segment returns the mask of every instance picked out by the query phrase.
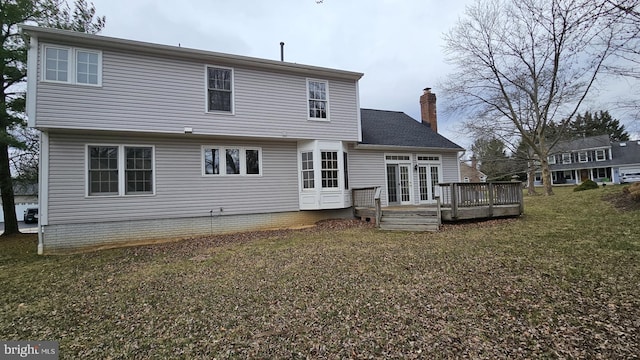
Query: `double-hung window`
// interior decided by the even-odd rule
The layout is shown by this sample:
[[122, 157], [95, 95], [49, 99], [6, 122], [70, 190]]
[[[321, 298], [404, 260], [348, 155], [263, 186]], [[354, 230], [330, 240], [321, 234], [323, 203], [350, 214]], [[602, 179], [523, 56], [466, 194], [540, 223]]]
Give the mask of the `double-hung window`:
[[601, 149], [595, 151], [596, 159], [596, 161], [605, 161], [606, 159], [606, 154], [605, 150]]
[[95, 196], [149, 195], [154, 193], [154, 154], [153, 147], [145, 146], [101, 145], [89, 145], [87, 149], [88, 163], [88, 196]]
[[305, 152], [301, 153], [301, 164], [303, 189], [313, 189], [315, 186], [314, 175], [313, 152]]
[[149, 194], [153, 193], [153, 163], [152, 148], [148, 147], [125, 147], [125, 175], [126, 187], [125, 194]]
[[88, 146], [89, 165], [88, 168], [89, 179], [88, 184], [89, 186], [88, 195], [119, 195], [119, 182], [118, 169], [119, 147], [115, 146]]
[[329, 105], [328, 82], [323, 80], [313, 80], [309, 79], [307, 82], [308, 108], [309, 119], [314, 120], [329, 120]]
[[579, 152], [578, 155], [578, 160], [581, 164], [582, 163], [588, 162], [588, 153], [586, 152]]
[[551, 164], [556, 164], [556, 157], [555, 155], [551, 155], [549, 156], [548, 157], [548, 163]]
[[339, 171], [338, 164], [338, 153], [335, 151], [321, 151], [321, 168], [322, 188], [339, 188], [338, 179], [338, 175]]
[[63, 47], [44, 45], [43, 80], [48, 81], [87, 85], [101, 85], [101, 78], [102, 56], [100, 51], [73, 48], [69, 47]]
[[572, 162], [572, 155], [569, 153], [563, 153], [562, 156], [562, 163], [565, 164], [571, 164]]
[[210, 112], [222, 112], [233, 113], [233, 70], [229, 68], [214, 67], [208, 66], [207, 69], [207, 110]]
[[236, 147], [232, 146], [227, 147], [219, 146], [203, 146], [203, 175], [261, 175], [262, 171], [261, 162], [261, 148]]

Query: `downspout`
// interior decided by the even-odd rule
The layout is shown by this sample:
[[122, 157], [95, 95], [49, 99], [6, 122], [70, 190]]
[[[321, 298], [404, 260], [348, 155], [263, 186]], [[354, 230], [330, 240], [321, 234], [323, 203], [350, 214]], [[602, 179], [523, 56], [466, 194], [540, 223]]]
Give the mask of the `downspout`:
[[[48, 196], [48, 192], [44, 184], [48, 184], [48, 147], [49, 143], [47, 134], [40, 132], [39, 148], [39, 159], [40, 163], [39, 170], [38, 195], [38, 237], [37, 254], [42, 255], [44, 251], [44, 241], [43, 237], [44, 229], [47, 219], [46, 207]], [[38, 60], [39, 50], [38, 37], [31, 35], [29, 39], [29, 44], [27, 62], [27, 82], [26, 103], [27, 125], [32, 128], [36, 127], [36, 103], [38, 70]], [[20, 31], [25, 35], [21, 28]]]

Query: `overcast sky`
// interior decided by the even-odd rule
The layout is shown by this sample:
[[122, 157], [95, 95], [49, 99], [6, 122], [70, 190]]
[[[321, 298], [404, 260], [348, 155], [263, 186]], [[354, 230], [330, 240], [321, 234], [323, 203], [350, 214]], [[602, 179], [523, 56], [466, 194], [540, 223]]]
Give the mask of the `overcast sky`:
[[[311, 0], [89, 0], [94, 3], [98, 14], [107, 16], [106, 26], [101, 35], [221, 52], [276, 60], [280, 59], [280, 41], [285, 42], [285, 61], [365, 73], [360, 82], [360, 103], [363, 108], [403, 111], [419, 121], [419, 98], [424, 87], [432, 87], [434, 93], [439, 94], [438, 83], [444, 81], [451, 68], [445, 62], [442, 48], [444, 35], [464, 13], [465, 6], [474, 0], [325, 0], [321, 3]], [[467, 148], [471, 141], [459, 132], [460, 120], [448, 116], [443, 110], [447, 99], [443, 96], [438, 96], [438, 132]], [[622, 116], [612, 112], [614, 118]]]

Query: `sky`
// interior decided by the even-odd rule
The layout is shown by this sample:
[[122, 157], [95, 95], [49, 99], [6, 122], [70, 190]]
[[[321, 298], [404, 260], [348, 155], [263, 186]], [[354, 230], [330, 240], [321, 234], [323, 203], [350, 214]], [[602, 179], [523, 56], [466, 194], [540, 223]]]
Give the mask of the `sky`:
[[[280, 42], [285, 42], [284, 59], [289, 62], [365, 73], [359, 84], [361, 107], [385, 110], [403, 111], [415, 119], [420, 120], [419, 98], [424, 88], [431, 87], [438, 97], [438, 129], [441, 134], [468, 149], [472, 141], [461, 128], [461, 120], [444, 112], [448, 98], [439, 95], [438, 84], [452, 80], [446, 77], [453, 69], [445, 60], [443, 35], [464, 15], [465, 6], [472, 4], [472, 0], [283, 0], [92, 0], [99, 16], [106, 15], [106, 25], [101, 35], [267, 59], [280, 60]], [[627, 85], [616, 83], [613, 90], [624, 92]]]

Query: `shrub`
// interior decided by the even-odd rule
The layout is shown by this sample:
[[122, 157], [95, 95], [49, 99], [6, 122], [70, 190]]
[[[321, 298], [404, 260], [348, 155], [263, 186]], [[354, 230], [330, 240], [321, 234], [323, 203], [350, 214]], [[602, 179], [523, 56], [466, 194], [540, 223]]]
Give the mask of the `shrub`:
[[576, 187], [575, 187], [573, 191], [581, 191], [585, 190], [594, 189], [598, 188], [598, 187], [597, 183], [591, 180], [585, 180], [583, 183]]
[[623, 193], [627, 194], [628, 197], [632, 200], [636, 202], [640, 202], [640, 183], [634, 183], [634, 184], [627, 186], [623, 189]]

